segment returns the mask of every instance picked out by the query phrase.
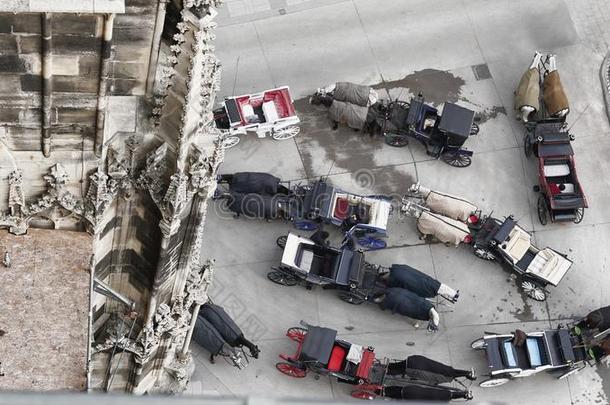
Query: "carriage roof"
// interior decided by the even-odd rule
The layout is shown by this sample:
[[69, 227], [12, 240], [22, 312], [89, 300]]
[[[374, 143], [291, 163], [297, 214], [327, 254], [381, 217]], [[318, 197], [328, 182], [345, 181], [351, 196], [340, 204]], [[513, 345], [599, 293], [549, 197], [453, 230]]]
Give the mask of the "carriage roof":
[[471, 129], [474, 117], [474, 111], [450, 102], [446, 102], [444, 106], [441, 118], [439, 125], [439, 129], [445, 132], [459, 137], [465, 140], [470, 134]]

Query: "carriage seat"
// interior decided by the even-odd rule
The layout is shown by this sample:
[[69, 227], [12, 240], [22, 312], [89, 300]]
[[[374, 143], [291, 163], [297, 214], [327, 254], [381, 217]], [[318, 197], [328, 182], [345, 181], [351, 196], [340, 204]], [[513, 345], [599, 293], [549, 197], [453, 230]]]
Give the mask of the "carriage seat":
[[349, 215], [349, 202], [348, 198], [338, 197], [335, 202], [335, 207], [333, 212], [333, 216], [338, 219], [341, 220], [345, 220]]
[[524, 256], [531, 246], [531, 242], [530, 235], [519, 227], [515, 226], [511, 231], [509, 235], [507, 243], [501, 246], [505, 251], [515, 262], [520, 260]]
[[566, 163], [562, 163], [558, 164], [544, 164], [544, 173], [545, 177], [557, 177], [568, 176], [570, 173], [570, 166]]
[[545, 248], [537, 253], [534, 259], [527, 268], [527, 273], [532, 273], [546, 280], [553, 285], [557, 285], [567, 270], [570, 266], [570, 262], [557, 254], [549, 248]]
[[263, 98], [263, 104], [270, 102], [274, 104], [274, 107], [279, 118], [284, 118], [292, 116], [296, 113], [289, 94], [288, 88], [282, 88], [278, 89], [265, 92]]
[[[574, 184], [572, 183], [559, 183], [549, 182], [549, 184], [550, 190], [552, 195], [575, 193], [576, 188]], [[559, 189], [560, 184], [563, 184], [564, 188], [563, 190]]]
[[262, 103], [262, 108], [265, 119], [267, 123], [273, 123], [279, 119], [280, 117], [277, 110], [275, 103], [272, 101], [267, 101]]
[[532, 368], [536, 368], [548, 364], [548, 360], [545, 351], [543, 343], [540, 338], [536, 337], [532, 337], [528, 336], [526, 340], [526, 345], [529, 362]]
[[347, 354], [347, 350], [343, 347], [337, 344], [335, 344], [333, 348], [331, 353], [329, 362], [327, 367], [329, 371], [334, 372], [338, 372], [342, 370]]

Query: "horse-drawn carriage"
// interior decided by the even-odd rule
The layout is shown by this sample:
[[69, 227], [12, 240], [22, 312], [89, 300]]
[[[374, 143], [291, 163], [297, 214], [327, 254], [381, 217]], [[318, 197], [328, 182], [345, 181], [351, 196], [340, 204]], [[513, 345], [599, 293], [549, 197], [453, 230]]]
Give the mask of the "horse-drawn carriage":
[[[380, 249], [386, 247], [386, 242], [378, 237], [386, 236], [388, 219], [392, 209], [390, 200], [382, 196], [363, 196], [348, 192], [333, 186], [321, 179], [310, 183], [292, 185], [288, 182], [282, 183], [280, 179], [268, 173], [243, 172], [232, 174], [220, 175], [218, 179], [220, 186], [215, 198], [227, 200], [227, 208], [236, 214], [248, 217], [290, 220], [299, 230], [312, 230], [317, 228], [320, 223], [331, 224], [341, 227], [345, 233], [354, 227], [353, 232], [357, 237], [359, 245], [369, 250]], [[223, 185], [229, 185], [227, 190]]]
[[283, 140], [292, 138], [300, 132], [299, 121], [288, 86], [278, 87], [260, 93], [229, 97], [225, 99], [221, 106], [213, 112], [216, 125], [223, 133], [223, 147], [229, 148], [239, 144], [240, 136], [249, 133], [255, 133], [260, 139], [269, 136], [276, 140]]
[[[337, 331], [333, 329], [309, 325], [301, 320], [301, 327], [292, 327], [286, 332], [286, 336], [297, 343], [297, 349], [294, 355], [280, 354], [282, 361], [276, 364], [277, 370], [286, 375], [295, 378], [303, 378], [310, 372], [320, 375], [327, 375], [335, 377], [341, 382], [353, 385], [352, 397], [362, 399], [370, 399], [386, 396], [391, 386], [400, 393], [404, 388], [409, 397], [405, 399], [403, 393], [399, 399], [430, 400], [472, 399], [472, 395], [462, 383], [462, 388], [451, 386], [441, 385], [442, 380], [438, 381], [433, 373], [422, 372], [418, 370], [417, 377], [401, 376], [396, 378], [389, 368], [390, 360], [386, 358], [382, 359], [376, 358], [375, 349], [370, 346], [360, 346], [337, 338]], [[426, 381], [426, 376], [431, 378]]]
[[525, 130], [523, 143], [526, 156], [536, 155], [538, 161], [539, 183], [533, 190], [540, 193], [537, 203], [537, 214], [542, 225], [546, 225], [548, 221], [555, 222], [569, 222], [580, 223], [584, 215], [584, 210], [588, 205], [583, 191], [577, 177], [573, 150], [571, 144], [574, 138], [567, 127], [566, 118], [569, 112], [568, 100], [560, 80], [554, 55], [549, 55], [543, 62], [541, 53], [536, 52], [530, 67], [524, 74], [515, 93], [515, 107], [525, 125]]
[[470, 165], [473, 152], [462, 148], [469, 136], [477, 134], [480, 128], [474, 121], [474, 111], [450, 102], [444, 104], [442, 116], [435, 107], [433, 107], [425, 103], [421, 94], [409, 103], [402, 101], [392, 101], [382, 109], [383, 115], [378, 118], [378, 123], [385, 138], [386, 143], [392, 146], [400, 147], [407, 146], [409, 138], [414, 138], [426, 147], [426, 153], [435, 158], [439, 158], [450, 165], [456, 167], [466, 167]]
[[[519, 276], [521, 287], [529, 297], [543, 302], [547, 297], [546, 285], [557, 286], [572, 265], [571, 261], [564, 255], [550, 248], [539, 249], [531, 243], [531, 235], [518, 225], [511, 215], [502, 221], [491, 216], [482, 217], [476, 205], [465, 199], [425, 188], [418, 183], [409, 188], [411, 193], [404, 196], [402, 211], [418, 219], [417, 227], [424, 236], [431, 235], [445, 243], [457, 246], [461, 243], [471, 244], [474, 255], [484, 260], [497, 261]], [[413, 201], [416, 197], [423, 200], [422, 204]]]
[[538, 160], [539, 184], [533, 190], [540, 193], [537, 203], [537, 211], [539, 219], [542, 225], [546, 225], [548, 221], [555, 222], [569, 222], [580, 223], [584, 215], [584, 209], [588, 206], [586, 198], [577, 176], [573, 150], [571, 144], [573, 137], [565, 127], [564, 119], [549, 119], [532, 124], [527, 122], [524, 140], [525, 152], [527, 156], [535, 155]]
[[305, 217], [320, 222], [328, 223], [341, 227], [346, 231], [355, 226], [354, 232], [358, 237], [358, 244], [370, 250], [386, 248], [386, 242], [375, 236], [387, 236], [387, 226], [392, 207], [390, 198], [382, 196], [364, 196], [351, 193], [335, 187], [322, 180], [311, 183], [310, 189], [306, 194], [303, 201]]
[[[485, 351], [490, 372], [489, 379], [481, 382], [480, 386], [485, 388], [503, 385], [512, 379], [527, 377], [545, 371], [556, 373], [558, 379], [563, 379], [580, 371], [588, 364], [592, 365], [598, 362], [608, 354], [608, 343], [604, 341], [610, 331], [610, 306], [592, 312], [584, 319], [566, 326], [560, 325], [555, 329], [528, 333], [518, 330], [514, 333], [504, 334], [498, 334], [488, 333], [483, 337], [472, 342], [471, 348]], [[600, 316], [599, 322], [594, 325], [592, 321], [596, 314]]]
[[266, 276], [275, 283], [286, 286], [295, 286], [299, 280], [303, 280], [308, 288], [317, 285], [341, 290], [339, 297], [344, 301], [353, 304], [361, 304], [366, 300], [375, 287], [378, 274], [378, 267], [366, 262], [364, 254], [361, 250], [352, 250], [349, 231], [340, 247], [332, 247], [325, 243], [317, 243], [313, 240], [290, 233], [286, 236], [278, 237], [277, 245], [283, 248], [283, 253], [280, 266], [273, 268]]
[[520, 286], [529, 297], [539, 301], [546, 300], [548, 293], [545, 287], [549, 285], [557, 286], [573, 264], [566, 256], [548, 247], [540, 249], [532, 244], [530, 234], [518, 225], [516, 220], [511, 216], [502, 221], [490, 216], [471, 226], [473, 237], [472, 246], [475, 256], [485, 260], [496, 260], [520, 277]]

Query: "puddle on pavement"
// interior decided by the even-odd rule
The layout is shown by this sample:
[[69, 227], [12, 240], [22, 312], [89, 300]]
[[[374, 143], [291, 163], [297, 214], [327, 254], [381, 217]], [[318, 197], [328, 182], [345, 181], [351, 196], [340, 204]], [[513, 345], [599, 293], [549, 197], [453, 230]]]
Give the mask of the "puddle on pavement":
[[[334, 161], [333, 171], [348, 172], [352, 173], [352, 179], [358, 186], [370, 188], [376, 192], [385, 194], [404, 193], [407, 187], [416, 181], [410, 175], [393, 167], [380, 167], [375, 160], [375, 152], [381, 150], [385, 144], [383, 138], [378, 135], [372, 137], [367, 133], [356, 131], [341, 124], [337, 130], [331, 130], [331, 124], [328, 117], [328, 109], [322, 106], [312, 106], [307, 97], [295, 101], [295, 107], [301, 120], [301, 132], [296, 139], [308, 178], [327, 173], [320, 173], [330, 169]], [[328, 168], [315, 167], [316, 157], [313, 153], [325, 153], [324, 160], [328, 163]], [[403, 148], [405, 154], [409, 155], [409, 148]]]
[[435, 69], [424, 69], [408, 75], [401, 79], [392, 81], [387, 81], [371, 86], [376, 89], [385, 89], [390, 90], [396, 88], [408, 88], [411, 94], [416, 95], [420, 92], [422, 92], [426, 101], [437, 105], [448, 101], [453, 102], [457, 102], [460, 98], [462, 87], [466, 84], [464, 79], [449, 72]]

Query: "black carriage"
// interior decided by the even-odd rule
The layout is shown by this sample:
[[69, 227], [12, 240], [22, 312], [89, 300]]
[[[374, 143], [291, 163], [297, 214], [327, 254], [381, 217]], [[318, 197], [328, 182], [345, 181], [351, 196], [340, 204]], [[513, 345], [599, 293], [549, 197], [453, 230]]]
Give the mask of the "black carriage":
[[267, 274], [268, 278], [275, 283], [286, 286], [295, 286], [299, 280], [304, 282], [308, 289], [315, 285], [319, 285], [325, 288], [335, 288], [341, 290], [339, 297], [344, 301], [356, 305], [364, 302], [375, 288], [379, 267], [366, 262], [363, 250], [354, 250], [350, 232], [348, 232], [344, 241], [339, 248], [333, 247], [325, 243], [317, 243], [312, 240], [292, 233], [278, 238], [277, 243], [284, 250], [279, 268], [274, 266], [271, 271]]
[[386, 242], [378, 237], [387, 237], [387, 224], [392, 208], [390, 198], [382, 196], [363, 196], [348, 192], [331, 185], [323, 179], [305, 184], [289, 184], [268, 173], [252, 172], [240, 172], [240, 173], [220, 175], [217, 180], [219, 185], [214, 198], [225, 200], [227, 208], [237, 217], [241, 215], [251, 218], [280, 219], [291, 221], [298, 230], [314, 230], [322, 224], [332, 224], [339, 227], [345, 232], [353, 228], [359, 245], [369, 250], [386, 248]]
[[482, 219], [479, 224], [471, 226], [473, 237], [472, 245], [474, 254], [481, 259], [498, 261], [504, 266], [518, 275], [521, 288], [529, 297], [539, 301], [545, 301], [548, 293], [545, 288], [548, 285], [557, 286], [572, 265], [567, 256], [547, 247], [543, 249], [539, 249], [531, 243], [531, 235], [517, 224], [512, 215], [501, 221], [490, 216]]
[[470, 165], [473, 152], [462, 148], [469, 136], [477, 134], [480, 128], [474, 121], [474, 111], [450, 102], [445, 102], [442, 115], [440, 115], [437, 109], [425, 103], [421, 94], [416, 98], [412, 99], [410, 103], [402, 101], [393, 101], [388, 104], [382, 117], [377, 120], [385, 139], [386, 143], [392, 146], [399, 147], [407, 146], [409, 138], [414, 138], [425, 146], [427, 154], [435, 158], [439, 158], [450, 165], [456, 167], [466, 167]]
[[546, 225], [548, 221], [555, 222], [569, 222], [580, 223], [584, 215], [584, 209], [588, 207], [587, 201], [577, 176], [573, 149], [570, 142], [575, 138], [567, 131], [564, 119], [551, 118], [526, 124], [524, 139], [524, 147], [526, 156], [536, 155], [538, 162], [539, 183], [533, 190], [540, 193], [537, 202], [537, 211], [539, 219], [542, 225]]

